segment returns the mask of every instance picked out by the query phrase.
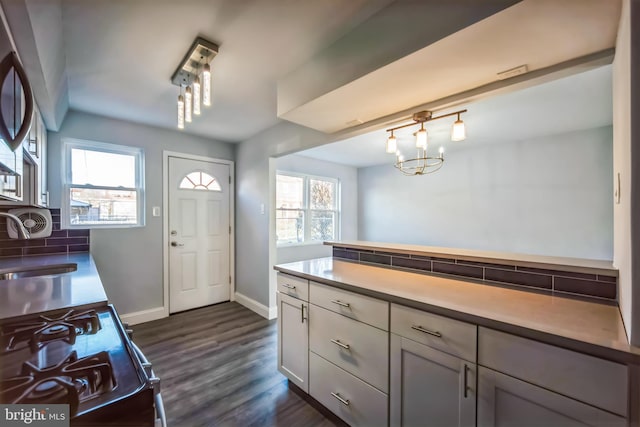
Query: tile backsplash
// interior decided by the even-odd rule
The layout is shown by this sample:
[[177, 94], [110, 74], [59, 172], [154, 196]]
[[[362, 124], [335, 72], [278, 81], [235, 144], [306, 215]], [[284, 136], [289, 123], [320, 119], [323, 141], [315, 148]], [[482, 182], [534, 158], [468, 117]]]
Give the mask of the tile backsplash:
[[[46, 238], [22, 240], [16, 239], [10, 239], [7, 232], [6, 217], [0, 217], [0, 257], [24, 256], [50, 254], [61, 254], [77, 252], [89, 252], [90, 234], [89, 229], [75, 230], [60, 230], [60, 209], [50, 209], [52, 217], [52, 226], [53, 230], [51, 236]], [[7, 212], [9, 208], [0, 208], [0, 211]]]
[[479, 280], [488, 284], [515, 286], [564, 294], [576, 294], [582, 296], [594, 297], [613, 301], [617, 301], [617, 277], [607, 275], [579, 273], [557, 269], [543, 269], [521, 266], [503, 261], [497, 263], [469, 261], [462, 259], [444, 258], [395, 252], [333, 246], [333, 257], [350, 260], [356, 262], [374, 264], [383, 267], [401, 269], [426, 274], [435, 273]]

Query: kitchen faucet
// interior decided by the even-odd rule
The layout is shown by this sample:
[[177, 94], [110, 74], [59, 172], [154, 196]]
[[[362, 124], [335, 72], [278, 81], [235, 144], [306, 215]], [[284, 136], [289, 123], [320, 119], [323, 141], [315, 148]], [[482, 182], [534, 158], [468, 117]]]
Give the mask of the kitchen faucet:
[[30, 239], [30, 235], [29, 232], [24, 226], [20, 218], [13, 214], [6, 212], [0, 212], [0, 217], [5, 217], [9, 219], [12, 219], [16, 225], [20, 239]]

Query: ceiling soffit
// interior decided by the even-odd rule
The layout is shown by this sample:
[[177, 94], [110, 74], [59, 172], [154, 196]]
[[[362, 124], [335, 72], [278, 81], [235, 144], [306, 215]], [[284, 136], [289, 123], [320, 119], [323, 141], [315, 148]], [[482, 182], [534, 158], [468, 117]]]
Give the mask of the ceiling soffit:
[[[620, 11], [620, 2], [616, 0], [568, 0], [560, 2], [553, 0], [525, 0], [517, 4], [452, 34], [400, 59], [281, 113], [281, 118], [327, 133], [334, 133], [402, 111], [495, 83], [498, 79], [497, 73], [522, 65], [527, 65], [529, 71], [540, 71], [561, 63], [571, 64], [572, 59], [580, 58], [612, 48], [615, 44]], [[295, 81], [301, 82], [305, 79], [297, 74], [294, 79], [279, 85], [278, 100], [293, 88]], [[327, 66], [323, 71], [328, 77], [332, 70]], [[314, 80], [320, 79], [320, 75], [311, 75]]]

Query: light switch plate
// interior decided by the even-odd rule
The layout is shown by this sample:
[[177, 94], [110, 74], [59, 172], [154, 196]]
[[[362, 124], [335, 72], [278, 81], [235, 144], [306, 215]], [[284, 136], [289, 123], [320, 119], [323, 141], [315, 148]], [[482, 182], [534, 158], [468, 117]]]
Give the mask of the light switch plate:
[[154, 206], [152, 209], [152, 216], [155, 217], [160, 217], [161, 213], [160, 207], [158, 206]]

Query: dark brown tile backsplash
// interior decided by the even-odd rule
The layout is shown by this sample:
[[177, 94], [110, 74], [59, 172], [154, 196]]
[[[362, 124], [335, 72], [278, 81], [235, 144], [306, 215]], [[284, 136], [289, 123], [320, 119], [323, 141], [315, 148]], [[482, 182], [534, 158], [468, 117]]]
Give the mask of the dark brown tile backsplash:
[[333, 246], [333, 257], [355, 261], [377, 264], [383, 267], [409, 270], [424, 274], [436, 273], [449, 275], [455, 277], [469, 278], [481, 280], [489, 285], [494, 284], [523, 287], [554, 292], [576, 294], [582, 296], [595, 297], [614, 301], [617, 300], [617, 277], [613, 276], [579, 273], [569, 271], [534, 268], [505, 264], [503, 260], [499, 263], [468, 261], [463, 259], [443, 258], [386, 251], [364, 250]]
[[[60, 209], [50, 209], [52, 216], [52, 226], [53, 230], [50, 237], [41, 239], [32, 239], [26, 240], [10, 239], [7, 231], [6, 218], [0, 216], [0, 257], [23, 256], [50, 254], [63, 254], [73, 252], [88, 252], [90, 245], [90, 233], [89, 229], [60, 230]], [[0, 208], [0, 211], [6, 212], [10, 208]]]

